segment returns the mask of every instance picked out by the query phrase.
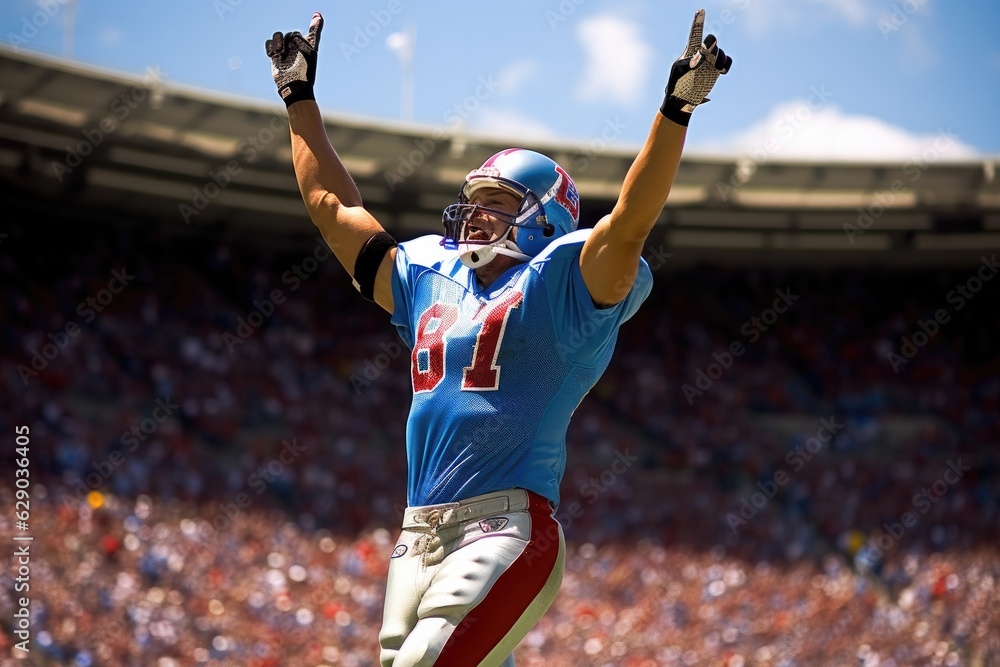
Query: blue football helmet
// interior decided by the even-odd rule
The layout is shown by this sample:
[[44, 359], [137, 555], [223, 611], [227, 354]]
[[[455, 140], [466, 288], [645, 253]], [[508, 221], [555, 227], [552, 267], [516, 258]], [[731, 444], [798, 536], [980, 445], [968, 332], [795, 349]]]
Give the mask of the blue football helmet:
[[[542, 154], [527, 149], [511, 148], [497, 153], [467, 175], [459, 194], [457, 203], [445, 207], [443, 218], [445, 233], [441, 246], [459, 251], [462, 262], [471, 269], [488, 264], [498, 253], [526, 261], [538, 254], [553, 240], [575, 230], [578, 226], [580, 202], [577, 188], [568, 173], [554, 161]], [[521, 198], [514, 214], [470, 203], [473, 193], [483, 187], [502, 188]], [[499, 238], [484, 241], [467, 239], [469, 223], [477, 211], [483, 211], [510, 225]]]

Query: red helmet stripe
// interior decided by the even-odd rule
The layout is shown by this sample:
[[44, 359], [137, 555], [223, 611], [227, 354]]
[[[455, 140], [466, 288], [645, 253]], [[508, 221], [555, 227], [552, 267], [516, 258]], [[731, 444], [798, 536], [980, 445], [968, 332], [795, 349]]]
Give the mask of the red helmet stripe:
[[508, 148], [510, 149], [505, 149], [497, 153], [492, 156], [484, 163], [483, 163], [482, 167], [491, 167], [497, 159], [503, 156], [519, 150], [521, 150], [517, 148]]

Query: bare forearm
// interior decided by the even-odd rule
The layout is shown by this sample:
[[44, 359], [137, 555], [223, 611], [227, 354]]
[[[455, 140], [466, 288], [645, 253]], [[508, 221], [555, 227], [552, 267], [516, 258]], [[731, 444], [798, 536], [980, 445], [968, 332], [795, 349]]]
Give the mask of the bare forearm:
[[333, 195], [343, 206], [362, 206], [362, 199], [358, 188], [329, 141], [318, 106], [314, 101], [305, 100], [296, 103], [288, 108], [294, 171], [304, 200], [311, 215], [322, 206], [328, 195]]
[[646, 141], [627, 173], [617, 202], [612, 212], [596, 223], [580, 254], [580, 268], [584, 281], [595, 304], [605, 306], [620, 303], [632, 287], [639, 267], [644, 244], [665, 205], [678, 170], [692, 111], [705, 101], [717, 78], [729, 71], [733, 60], [717, 47], [715, 36], [710, 35], [702, 41], [705, 13], [700, 9], [695, 15], [684, 54], [672, 66], [662, 107], [656, 115]]
[[592, 298], [597, 305], [606, 306], [618, 303], [625, 298], [635, 279], [643, 247], [665, 204], [678, 169], [687, 129], [657, 113], [646, 141], [627, 173], [617, 202], [612, 212], [599, 221], [581, 251], [580, 264], [582, 275]]
[[[329, 141], [316, 102], [303, 99], [288, 108], [294, 169], [301, 193], [310, 217], [340, 262], [351, 276], [355, 275], [356, 261], [363, 246], [374, 234], [385, 231], [380, 223], [364, 208], [359, 190]], [[396, 252], [392, 248], [383, 258], [376, 276], [373, 293], [375, 301], [389, 312], [393, 312], [393, 298], [391, 290], [392, 263]]]
[[668, 120], [657, 112], [646, 141], [626, 175], [619, 198], [611, 217], [611, 223], [616, 233], [641, 243], [648, 235], [662, 211], [677, 173], [686, 136], [687, 128]]
[[[383, 237], [362, 257], [362, 250], [371, 239], [385, 231], [381, 224], [364, 208], [360, 192], [329, 140], [313, 91], [319, 42], [324, 20], [320, 13], [314, 12], [305, 38], [298, 32], [285, 33], [277, 32], [264, 45], [271, 62], [272, 73], [280, 95], [287, 105], [294, 171], [300, 191], [310, 217], [341, 264], [353, 278], [364, 296], [372, 299], [387, 311], [393, 313], [394, 303], [391, 282], [396, 251], [391, 240]], [[376, 263], [375, 276], [371, 277], [371, 269]]]

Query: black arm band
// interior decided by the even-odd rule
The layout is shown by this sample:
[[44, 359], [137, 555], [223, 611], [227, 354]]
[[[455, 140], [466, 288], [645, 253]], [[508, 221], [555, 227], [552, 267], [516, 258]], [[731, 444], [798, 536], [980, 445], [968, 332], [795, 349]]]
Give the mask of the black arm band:
[[373, 302], [374, 286], [378, 270], [386, 253], [392, 248], [399, 244], [387, 233], [383, 231], [375, 234], [368, 239], [359, 253], [355, 263], [353, 284], [365, 299]]

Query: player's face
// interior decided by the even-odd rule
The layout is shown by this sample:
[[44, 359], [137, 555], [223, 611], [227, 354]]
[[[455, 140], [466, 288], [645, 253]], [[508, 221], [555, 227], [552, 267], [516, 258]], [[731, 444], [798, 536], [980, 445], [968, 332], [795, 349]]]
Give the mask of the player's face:
[[[488, 211], [478, 208], [469, 220], [466, 236], [466, 240], [490, 242], [501, 237], [509, 226], [506, 221]], [[470, 203], [511, 214], [515, 213], [520, 203], [520, 197], [502, 188], [480, 188], [470, 198]]]

